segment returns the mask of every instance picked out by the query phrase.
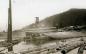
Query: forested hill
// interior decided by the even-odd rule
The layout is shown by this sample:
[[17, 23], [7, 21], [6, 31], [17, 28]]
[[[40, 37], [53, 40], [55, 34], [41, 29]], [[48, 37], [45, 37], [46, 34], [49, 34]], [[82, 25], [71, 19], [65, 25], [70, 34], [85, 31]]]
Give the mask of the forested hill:
[[[71, 9], [67, 11], [62, 13], [58, 14], [48, 17], [45, 19], [41, 21], [40, 21], [39, 25], [44, 25], [42, 26], [48, 27], [58, 26], [61, 27], [69, 26], [82, 25], [86, 25], [86, 9]], [[32, 28], [34, 24], [32, 24], [26, 27], [27, 28]], [[40, 26], [40, 27], [41, 27], [41, 26]]]

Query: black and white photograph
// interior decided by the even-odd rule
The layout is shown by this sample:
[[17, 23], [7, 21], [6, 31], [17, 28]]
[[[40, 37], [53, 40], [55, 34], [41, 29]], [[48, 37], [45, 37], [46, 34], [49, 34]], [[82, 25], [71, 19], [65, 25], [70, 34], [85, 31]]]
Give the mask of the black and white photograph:
[[0, 54], [86, 54], [86, 0], [0, 0]]

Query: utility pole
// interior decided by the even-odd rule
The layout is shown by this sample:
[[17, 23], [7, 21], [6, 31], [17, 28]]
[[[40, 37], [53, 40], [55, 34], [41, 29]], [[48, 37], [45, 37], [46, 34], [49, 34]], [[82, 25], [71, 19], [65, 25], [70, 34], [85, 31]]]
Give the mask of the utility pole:
[[[7, 41], [9, 45], [10, 46], [12, 42], [12, 14], [11, 10], [12, 12], [11, 5], [11, 0], [9, 0], [9, 4], [8, 13], [8, 30]], [[8, 48], [8, 52], [13, 51], [13, 46], [12, 46]]]

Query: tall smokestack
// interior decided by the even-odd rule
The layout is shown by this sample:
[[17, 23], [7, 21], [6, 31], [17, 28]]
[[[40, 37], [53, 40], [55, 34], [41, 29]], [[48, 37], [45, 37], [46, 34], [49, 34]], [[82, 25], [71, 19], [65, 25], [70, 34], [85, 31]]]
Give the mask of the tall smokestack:
[[35, 25], [36, 27], [40, 27], [38, 26], [39, 22], [39, 17], [34, 17], [36, 18]]
[[[10, 46], [10, 43], [12, 43], [12, 18], [11, 5], [11, 0], [9, 0], [9, 4], [8, 13], [8, 34], [7, 41]], [[13, 47], [9, 47], [8, 50], [9, 51], [13, 51]]]
[[39, 17], [35, 17], [36, 19], [36, 24], [40, 23], [39, 22]]

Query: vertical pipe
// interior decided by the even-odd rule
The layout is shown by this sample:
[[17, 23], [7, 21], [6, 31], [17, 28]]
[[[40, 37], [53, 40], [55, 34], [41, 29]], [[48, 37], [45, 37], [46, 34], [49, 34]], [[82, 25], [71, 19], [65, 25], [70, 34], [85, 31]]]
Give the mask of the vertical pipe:
[[[11, 0], [9, 0], [9, 4], [8, 13], [8, 34], [7, 41], [10, 46], [10, 43], [12, 43], [12, 19], [11, 6]], [[13, 47], [9, 47], [8, 50], [9, 51], [13, 51]]]

